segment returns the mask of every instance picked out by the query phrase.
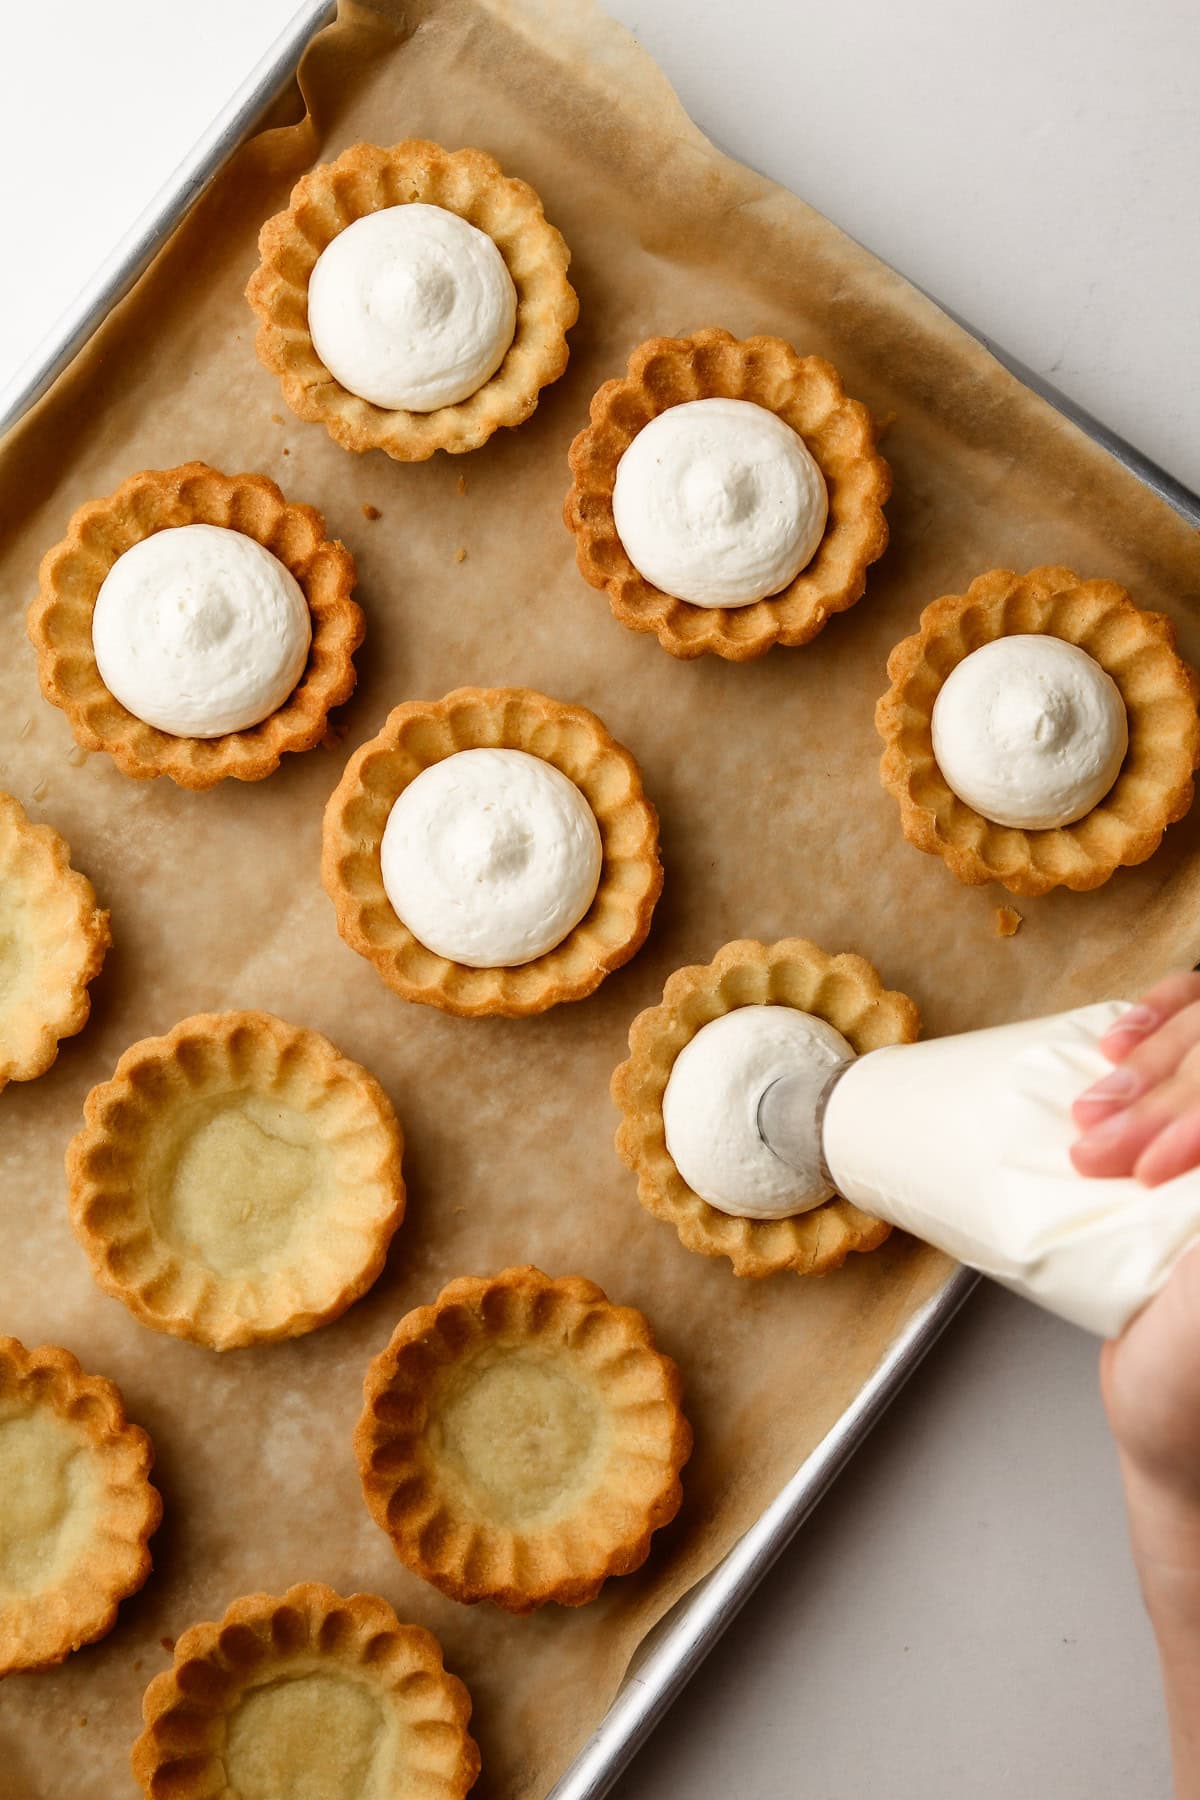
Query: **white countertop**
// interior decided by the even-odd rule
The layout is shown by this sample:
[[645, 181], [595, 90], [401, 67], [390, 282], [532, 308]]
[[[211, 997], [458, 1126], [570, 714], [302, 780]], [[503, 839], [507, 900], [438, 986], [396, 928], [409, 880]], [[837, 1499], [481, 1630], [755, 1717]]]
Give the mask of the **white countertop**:
[[[1167, 1800], [1169, 1780], [1154, 1652], [1127, 1557], [1114, 1462], [1096, 1392], [1094, 1343], [994, 1289], [974, 1299], [615, 1791], [632, 1800]], [[840, 6], [760, 0], [619, 0], [612, 6], [670, 73], [692, 115], [724, 147], [779, 179], [1196, 488], [1200, 488], [1200, 436], [1193, 425], [1200, 220], [1189, 175], [1200, 169], [1200, 117], [1192, 79], [1200, 58], [1200, 10], [1182, 0], [859, 0]], [[294, 0], [206, 0], [203, 35], [163, 0], [72, 1], [25, 10], [5, 27], [12, 71], [0, 117], [0, 186], [7, 250], [0, 292], [0, 380], [26, 356], [290, 16]]]

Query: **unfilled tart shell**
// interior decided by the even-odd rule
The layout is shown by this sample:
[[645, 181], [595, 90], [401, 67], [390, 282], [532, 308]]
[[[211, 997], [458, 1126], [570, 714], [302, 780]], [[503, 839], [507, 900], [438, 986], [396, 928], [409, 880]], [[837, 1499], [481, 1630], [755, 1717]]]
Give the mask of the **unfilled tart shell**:
[[367, 1505], [404, 1563], [455, 1600], [468, 1603], [488, 1599], [517, 1614], [551, 1601], [574, 1606], [594, 1600], [606, 1578], [639, 1568], [649, 1553], [652, 1533], [674, 1517], [681, 1502], [680, 1470], [690, 1454], [693, 1435], [680, 1407], [681, 1383], [676, 1365], [656, 1349], [649, 1324], [639, 1311], [611, 1304], [597, 1285], [577, 1276], [555, 1279], [529, 1266], [452, 1282], [431, 1305], [407, 1314], [366, 1373], [364, 1410], [353, 1439]]
[[463, 1683], [444, 1669], [440, 1643], [425, 1628], [400, 1622], [390, 1605], [378, 1596], [358, 1593], [344, 1598], [322, 1584], [302, 1582], [278, 1597], [259, 1593], [235, 1600], [220, 1621], [192, 1625], [176, 1641], [173, 1667], [153, 1678], [143, 1698], [144, 1729], [133, 1746], [131, 1762], [140, 1791], [153, 1800], [287, 1800], [302, 1794], [316, 1800], [460, 1800], [475, 1783], [481, 1761], [468, 1729], [472, 1701]]
[[0, 791], [0, 1089], [10, 1080], [32, 1080], [54, 1064], [60, 1041], [81, 1031], [90, 1014], [89, 984], [98, 975], [112, 940], [108, 912], [98, 906], [91, 882], [70, 865], [70, 847], [50, 825], [32, 823], [15, 797]]
[[742, 1006], [786, 1005], [816, 1016], [835, 1027], [859, 1054], [890, 1044], [915, 1041], [919, 1030], [918, 1008], [904, 993], [885, 990], [874, 966], [856, 954], [831, 955], [808, 940], [793, 937], [770, 945], [745, 939], [726, 944], [710, 964], [681, 968], [667, 980], [661, 1004], [638, 1014], [629, 1032], [630, 1057], [613, 1073], [612, 1095], [623, 1116], [615, 1139], [619, 1156], [637, 1176], [639, 1201], [651, 1214], [672, 1224], [687, 1249], [730, 1259], [735, 1275], [758, 1278], [789, 1270], [801, 1275], [821, 1275], [841, 1266], [849, 1253], [875, 1250], [892, 1229], [838, 1195], [811, 1211], [773, 1221], [730, 1216], [710, 1206], [685, 1183], [667, 1150], [662, 1107], [674, 1061], [687, 1043], [708, 1023]]
[[[876, 725], [885, 746], [881, 766], [882, 783], [899, 801], [903, 834], [919, 849], [941, 857], [961, 882], [976, 885], [995, 880], [1017, 895], [1039, 896], [1058, 886], [1084, 891], [1103, 885], [1119, 867], [1141, 863], [1155, 852], [1167, 826], [1183, 817], [1192, 804], [1195, 768], [1200, 760], [1199, 677], [1176, 653], [1174, 627], [1164, 615], [1140, 610], [1124, 589], [1113, 581], [1081, 578], [1062, 566], [1042, 566], [1022, 575], [1001, 568], [976, 577], [964, 595], [944, 596], [924, 608], [918, 632], [895, 646], [886, 665], [892, 686], [876, 705]], [[932, 751], [932, 712], [941, 687], [954, 667], [980, 646], [1002, 636], [1042, 632], [1075, 644], [1094, 658], [1116, 683], [1126, 707], [1130, 745], [1115, 784], [1095, 808], [1073, 824], [1054, 829], [1026, 830], [994, 824], [957, 797], [943, 778]]]
[[119, 1390], [105, 1378], [85, 1374], [68, 1350], [47, 1346], [29, 1350], [13, 1337], [0, 1337], [0, 1658], [0, 1675], [58, 1664], [74, 1650], [105, 1635], [115, 1624], [119, 1602], [141, 1588], [151, 1569], [148, 1541], [161, 1520], [161, 1498], [148, 1479], [155, 1455], [146, 1432], [128, 1422]]
[[[260, 363], [280, 377], [285, 402], [299, 418], [323, 424], [337, 444], [356, 452], [379, 448], [398, 461], [422, 461], [440, 449], [456, 454], [480, 447], [499, 427], [520, 425], [535, 409], [541, 388], [560, 378], [569, 361], [566, 334], [578, 317], [578, 300], [567, 278], [570, 254], [559, 232], [546, 220], [540, 198], [526, 183], [505, 175], [494, 158], [477, 149], [448, 150], [428, 140], [409, 139], [387, 148], [359, 142], [307, 174], [293, 188], [288, 208], [265, 223], [259, 237], [260, 262], [245, 292], [259, 323], [255, 344]], [[466, 400], [425, 413], [380, 408], [337, 383], [319, 358], [308, 327], [308, 283], [319, 256], [342, 230], [368, 213], [415, 201], [451, 211], [491, 237], [504, 259], [518, 296], [514, 338], [498, 370]]]
[[[348, 945], [370, 961], [387, 985], [404, 997], [462, 1016], [527, 1016], [592, 993], [608, 973], [626, 963], [644, 942], [662, 885], [657, 813], [645, 793], [637, 763], [591, 712], [523, 688], [460, 688], [436, 702], [409, 702], [393, 710], [380, 733], [354, 753], [325, 811], [321, 879], [336, 908], [338, 930]], [[379, 849], [389, 814], [400, 793], [422, 770], [458, 752], [479, 747], [513, 748], [538, 756], [567, 776], [581, 791], [595, 815], [602, 837], [603, 863], [597, 892], [588, 913], [556, 947], [527, 963], [507, 968], [475, 968], [446, 959], [422, 945], [394, 913], [383, 884]]]
[[304, 1334], [337, 1317], [376, 1280], [405, 1207], [401, 1130], [390, 1103], [376, 1080], [319, 1034], [256, 1011], [191, 1016], [163, 1037], [139, 1041], [122, 1055], [111, 1080], [93, 1089], [85, 1101], [84, 1126], [67, 1147], [70, 1218], [99, 1285], [124, 1303], [144, 1325], [221, 1350]]
[[[38, 678], [44, 698], [65, 712], [76, 740], [88, 751], [106, 750], [124, 773], [140, 780], [164, 775], [186, 789], [208, 789], [227, 778], [254, 782], [272, 773], [284, 753], [310, 750], [325, 738], [329, 711], [349, 698], [356, 682], [352, 658], [364, 634], [363, 614], [351, 597], [355, 579], [354, 558], [340, 541], [326, 539], [324, 517], [311, 506], [288, 502], [276, 484], [261, 474], [225, 475], [198, 461], [170, 469], [142, 471], [128, 477], [112, 495], [82, 505], [71, 518], [66, 537], [46, 553], [40, 566], [38, 595], [29, 609], [28, 632], [37, 653]], [[142, 721], [123, 707], [102, 681], [92, 644], [92, 620], [99, 589], [118, 558], [136, 543], [164, 529], [201, 523], [235, 530], [261, 543], [291, 572], [305, 595], [311, 615], [312, 640], [305, 672], [284, 704], [256, 726], [209, 739], [174, 736]]]
[[[613, 615], [631, 630], [656, 633], [662, 647], [680, 659], [710, 653], [737, 662], [760, 656], [774, 645], [800, 646], [813, 640], [833, 614], [850, 608], [865, 591], [867, 568], [884, 552], [889, 536], [882, 508], [891, 490], [891, 470], [877, 450], [876, 428], [866, 407], [846, 395], [838, 370], [817, 355], [802, 356], [783, 339], [762, 335], [739, 341], [726, 331], [712, 327], [682, 338], [652, 337], [631, 353], [626, 376], [606, 382], [591, 399], [590, 424], [573, 440], [568, 457], [573, 480], [564, 505], [564, 523], [574, 533], [579, 571], [590, 585], [607, 593]], [[703, 607], [670, 596], [638, 574], [616, 532], [612, 501], [618, 463], [637, 433], [656, 416], [674, 405], [710, 397], [743, 399], [773, 411], [800, 435], [827, 483], [829, 510], [825, 533], [814, 557], [779, 594], [740, 608]]]

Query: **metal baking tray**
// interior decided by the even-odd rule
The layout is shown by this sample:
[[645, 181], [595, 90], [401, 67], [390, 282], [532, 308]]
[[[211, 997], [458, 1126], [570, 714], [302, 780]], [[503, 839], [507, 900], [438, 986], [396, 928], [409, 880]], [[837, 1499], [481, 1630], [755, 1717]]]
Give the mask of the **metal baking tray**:
[[[545, 1800], [602, 1800], [689, 1679], [823, 1496], [974, 1287], [979, 1277], [962, 1268], [954, 1270], [894, 1341], [847, 1409], [757, 1520], [713, 1571], [688, 1592], [649, 1634], [605, 1719]], [[143, 273], [228, 160], [294, 80], [301, 57], [315, 34], [337, 17], [337, 0], [305, 0], [273, 45], [29, 361], [0, 392], [0, 438], [39, 400]], [[1002, 363], [1200, 530], [1200, 498], [950, 310], [942, 308]]]

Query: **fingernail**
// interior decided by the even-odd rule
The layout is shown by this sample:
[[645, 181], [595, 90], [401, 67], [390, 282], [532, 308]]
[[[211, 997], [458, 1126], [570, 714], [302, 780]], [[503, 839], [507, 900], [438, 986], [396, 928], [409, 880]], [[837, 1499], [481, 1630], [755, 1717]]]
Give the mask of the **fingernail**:
[[1139, 1083], [1136, 1074], [1126, 1066], [1120, 1065], [1112, 1070], [1080, 1096], [1079, 1104], [1104, 1103], [1115, 1100], [1131, 1098], [1138, 1091]]
[[1116, 1140], [1124, 1128], [1125, 1120], [1121, 1114], [1099, 1123], [1082, 1134], [1076, 1143], [1092, 1148], [1101, 1148]]
[[1108, 1035], [1126, 1031], [1144, 1033], [1154, 1028], [1159, 1022], [1157, 1012], [1146, 1006], [1138, 1004], [1126, 1009], [1112, 1026]]

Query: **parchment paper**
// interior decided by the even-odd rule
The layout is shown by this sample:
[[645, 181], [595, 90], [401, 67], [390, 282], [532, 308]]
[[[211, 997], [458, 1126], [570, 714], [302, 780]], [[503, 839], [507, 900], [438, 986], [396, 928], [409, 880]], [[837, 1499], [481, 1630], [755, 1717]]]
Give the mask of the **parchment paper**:
[[[666, 974], [738, 935], [802, 934], [868, 955], [940, 1033], [1131, 990], [1196, 950], [1200, 807], [1149, 864], [1089, 893], [1025, 902], [1017, 938], [994, 935], [999, 890], [968, 890], [901, 839], [895, 804], [880, 790], [872, 715], [888, 650], [928, 600], [992, 566], [1055, 561], [1119, 580], [1179, 622], [1184, 654], [1199, 656], [1197, 542], [1180, 521], [900, 280], [789, 194], [714, 152], [630, 37], [582, 0], [388, 0], [373, 12], [349, 6], [306, 57], [307, 120], [254, 140], [74, 368], [0, 453], [0, 782], [64, 832], [112, 913], [116, 946], [95, 992], [95, 1018], [47, 1077], [0, 1096], [0, 1326], [30, 1343], [60, 1342], [122, 1385], [132, 1415], [154, 1434], [166, 1507], [151, 1580], [104, 1643], [0, 1688], [0, 1762], [8, 1800], [109, 1800], [132, 1789], [126, 1759], [146, 1681], [168, 1661], [167, 1641], [243, 1593], [308, 1578], [377, 1591], [438, 1634], [475, 1697], [485, 1796], [542, 1797], [597, 1722], [648, 1627], [729, 1548], [836, 1418], [900, 1327], [947, 1273], [944, 1259], [901, 1238], [822, 1281], [740, 1282], [645, 1214], [614, 1154], [607, 1083], [634, 1013], [657, 998]], [[680, 1519], [657, 1539], [649, 1564], [580, 1613], [548, 1609], [528, 1620], [453, 1605], [401, 1568], [362, 1505], [348, 1444], [365, 1366], [400, 1314], [455, 1276], [524, 1261], [586, 1274], [647, 1312], [683, 1370], [696, 1443]], [[293, 1343], [223, 1356], [149, 1332], [93, 1286], [65, 1218], [62, 1155], [86, 1094], [129, 1043], [203, 1007], [262, 1006], [325, 1032], [383, 1079], [407, 1129], [410, 1211], [383, 1277], [339, 1323]], [[466, 682], [526, 684], [592, 706], [636, 753], [662, 815], [667, 884], [647, 948], [589, 1000], [528, 1022], [463, 1022], [399, 1001], [339, 939], [317, 875], [321, 810], [347, 755], [399, 701]], [[751, 664], [679, 663], [619, 626], [578, 576], [560, 516], [567, 448], [595, 388], [644, 336], [711, 325], [776, 333], [829, 356], [889, 427], [892, 543], [862, 602], [808, 647]], [[314, 502], [355, 553], [369, 626], [343, 746], [289, 760], [269, 781], [196, 795], [123, 778], [102, 754], [80, 761], [63, 717], [40, 700], [22, 621], [39, 559], [75, 506], [136, 469], [192, 459], [273, 474], [292, 497]], [[527, 425], [470, 456], [408, 467], [340, 451], [319, 427], [294, 421], [252, 353], [252, 318], [242, 298], [258, 227], [306, 166], [361, 138], [387, 143], [411, 134], [484, 146], [537, 187], [571, 246], [582, 310], [569, 369]]]

